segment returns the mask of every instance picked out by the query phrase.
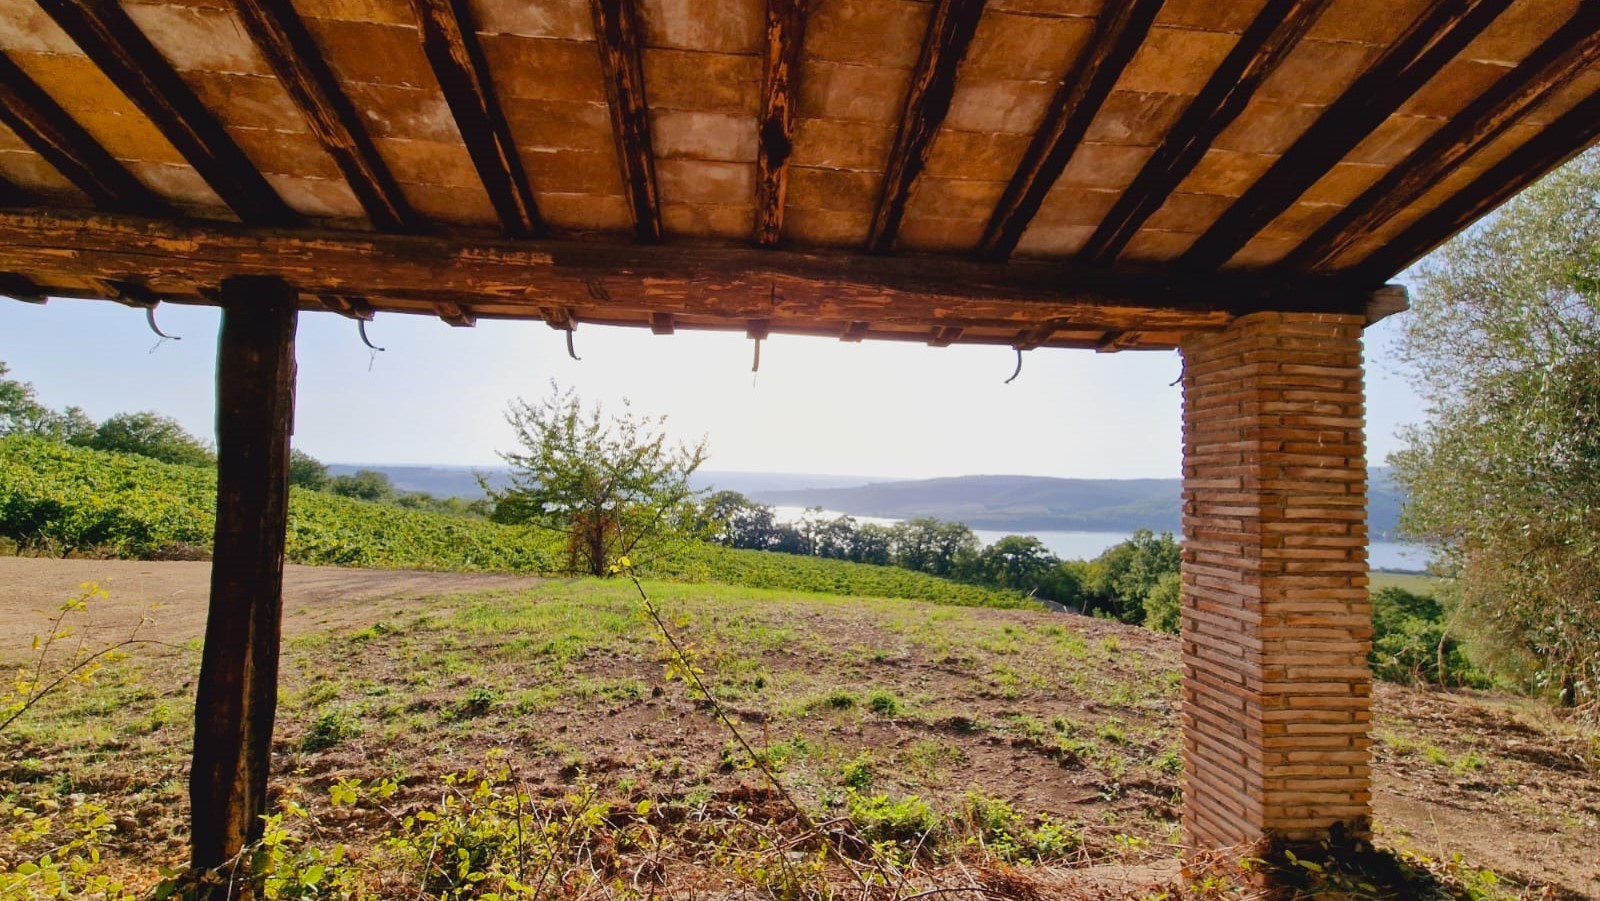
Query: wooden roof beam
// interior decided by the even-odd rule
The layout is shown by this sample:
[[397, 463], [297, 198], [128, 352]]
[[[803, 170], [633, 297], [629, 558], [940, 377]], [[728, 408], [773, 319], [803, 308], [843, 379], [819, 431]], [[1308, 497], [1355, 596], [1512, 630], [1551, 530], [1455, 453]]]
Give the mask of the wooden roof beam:
[[1012, 343], [1013, 347], [1020, 351], [1036, 349], [1049, 341], [1060, 328], [1060, 323], [1052, 321], [1047, 321], [1027, 330], [1020, 332]]
[[315, 41], [289, 0], [237, 0], [234, 6], [256, 46], [303, 115], [313, 135], [333, 159], [376, 230], [420, 232], [427, 230], [426, 221], [414, 212], [363, 125], [359, 115], [342, 89]]
[[965, 331], [964, 327], [958, 326], [935, 326], [928, 340], [929, 346], [938, 348], [947, 347], [959, 340]]
[[891, 252], [910, 196], [931, 152], [936, 135], [948, 113], [954, 95], [958, 70], [969, 48], [987, 0], [936, 0], [904, 105], [900, 124], [886, 167], [879, 198], [866, 245], [869, 252], [880, 254]]
[[38, 205], [40, 199], [36, 194], [15, 184], [3, 176], [0, 176], [0, 207], [22, 207]]
[[502, 108], [476, 30], [470, 7], [464, 0], [411, 0], [421, 36], [423, 49], [504, 233], [511, 238], [534, 238], [543, 236], [546, 231], [514, 140]]
[[1180, 259], [1183, 266], [1199, 270], [1217, 270], [1262, 229], [1291, 205], [1420, 89], [1479, 34], [1510, 4], [1511, 0], [1432, 0], [1399, 38], [1386, 49], [1271, 167], [1234, 202]]
[[0, 272], [0, 295], [22, 302], [34, 304], [44, 304], [48, 301], [47, 292], [31, 280], [15, 273], [5, 272]]
[[1330, 0], [1269, 0], [1197, 96], [1192, 99], [1173, 128], [1097, 228], [1078, 256], [1084, 263], [1111, 265], [1151, 215], [1157, 212], [1201, 160], [1216, 138], [1238, 117], [1261, 84], [1279, 67], [1328, 5]]
[[1115, 353], [1136, 346], [1140, 339], [1141, 335], [1138, 331], [1126, 330], [1108, 330], [1097, 340], [1095, 348], [1098, 353]]
[[1425, 142], [1355, 200], [1335, 214], [1278, 265], [1303, 272], [1331, 270], [1340, 254], [1360, 239], [1371, 234], [1442, 181], [1474, 155], [1494, 142], [1522, 117], [1600, 61], [1600, 3], [1580, 6], [1567, 23], [1510, 72], [1434, 133]]
[[[721, 247], [614, 245], [575, 241], [532, 242], [444, 235], [426, 237], [307, 228], [287, 230], [213, 222], [181, 222], [102, 213], [0, 211], [0, 271], [15, 272], [45, 287], [70, 286], [85, 277], [122, 278], [133, 272], [162, 297], [190, 297], [230, 276], [279, 276], [297, 285], [304, 296], [357, 294], [394, 300], [404, 308], [443, 301], [498, 307], [497, 315], [544, 316], [559, 328], [570, 327], [574, 309], [613, 313], [636, 322], [652, 311], [735, 323], [762, 318], [787, 326], [862, 321], [893, 327], [1027, 328], [1044, 321], [1073, 323], [1088, 328], [1175, 332], [1221, 328], [1234, 317], [1258, 311], [1365, 313], [1371, 293], [1335, 279], [1259, 273], [1196, 274], [1178, 280], [1161, 271], [1107, 270], [1064, 263], [1018, 262], [1003, 267], [956, 259], [851, 256], [845, 253]], [[596, 299], [590, 285], [604, 278], [607, 297]]]
[[106, 299], [137, 309], [153, 309], [160, 301], [160, 297], [146, 286], [136, 281], [125, 279], [102, 278], [94, 280], [101, 289]]
[[595, 31], [625, 193], [634, 225], [635, 239], [642, 243], [659, 243], [664, 237], [641, 58], [641, 35], [634, 0], [590, 0]]
[[1396, 274], [1436, 247], [1600, 139], [1600, 93], [1583, 100], [1463, 188], [1378, 248], [1353, 272], [1344, 274], [1355, 284], [1373, 284]]
[[154, 216], [168, 216], [174, 213], [166, 201], [139, 181], [4, 53], [0, 53], [0, 119], [35, 152], [86, 195], [98, 209], [116, 212], [128, 212]]
[[119, 3], [72, 0], [39, 0], [39, 4], [101, 71], [146, 116], [241, 220], [257, 225], [286, 226], [299, 224], [301, 217], [285, 204], [233, 139], [157, 49], [148, 40]]
[[850, 321], [839, 335], [840, 341], [851, 343], [859, 343], [866, 337], [870, 329], [870, 323], [865, 321]]
[[789, 160], [791, 154], [795, 98], [794, 81], [798, 78], [807, 16], [807, 0], [766, 0], [766, 55], [757, 162], [756, 192], [757, 217], [755, 243], [759, 246], [776, 246], [781, 240]]
[[1113, 87], [1143, 42], [1164, 0], [1133, 0], [1108, 4], [1097, 19], [1090, 43], [1064, 78], [1040, 126], [989, 221], [977, 252], [979, 258], [999, 262], [1010, 257], [1046, 196], [1064, 170]]
[[577, 324], [571, 307], [541, 307], [540, 316], [552, 329], [562, 331], [574, 331]]
[[675, 330], [675, 322], [673, 314], [657, 312], [650, 315], [650, 327], [653, 334], [658, 335], [672, 335]]

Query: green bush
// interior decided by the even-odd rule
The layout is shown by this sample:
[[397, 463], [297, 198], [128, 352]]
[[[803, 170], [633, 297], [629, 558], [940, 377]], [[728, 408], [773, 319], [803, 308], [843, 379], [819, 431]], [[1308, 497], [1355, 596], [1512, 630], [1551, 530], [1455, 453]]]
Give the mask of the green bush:
[[1487, 687], [1490, 679], [1471, 663], [1457, 639], [1446, 633], [1446, 612], [1435, 597], [1415, 593], [1396, 587], [1387, 587], [1373, 593], [1374, 640], [1369, 659], [1377, 678], [1392, 682]]

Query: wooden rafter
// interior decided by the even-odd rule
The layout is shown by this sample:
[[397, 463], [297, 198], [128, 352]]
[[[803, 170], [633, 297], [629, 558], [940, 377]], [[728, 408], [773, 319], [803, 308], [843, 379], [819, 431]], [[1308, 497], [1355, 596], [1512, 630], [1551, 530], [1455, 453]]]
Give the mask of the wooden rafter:
[[766, 55], [757, 162], [756, 192], [757, 216], [755, 243], [759, 246], [776, 246], [781, 238], [794, 119], [795, 83], [798, 77], [807, 16], [807, 0], [766, 0]]
[[47, 300], [47, 293], [30, 279], [10, 272], [0, 272], [0, 296], [8, 297], [25, 303], [44, 304]]
[[1339, 161], [1409, 99], [1499, 15], [1512, 0], [1432, 0], [1404, 33], [1325, 111], [1279, 159], [1236, 200], [1181, 258], [1182, 265], [1194, 269], [1216, 269], [1223, 265], [1258, 232], [1289, 207]]
[[1061, 323], [1053, 320], [1048, 320], [1021, 332], [1013, 340], [1012, 345], [1018, 350], [1032, 350], [1044, 345], [1060, 330]]
[[425, 232], [427, 223], [414, 212], [360, 120], [360, 116], [344, 92], [309, 31], [289, 0], [236, 0], [234, 7], [254, 42], [304, 116], [314, 136], [334, 160], [374, 227], [381, 231]]
[[1086, 263], [1111, 265], [1149, 217], [1159, 210], [1187, 175], [1197, 166], [1216, 138], [1237, 118], [1261, 84], [1278, 68], [1327, 6], [1330, 0], [1269, 0], [1198, 95], [1189, 104], [1169, 134], [1105, 217], [1078, 256]]
[[672, 335], [675, 330], [675, 321], [673, 315], [669, 313], [651, 313], [650, 318], [650, 327], [653, 334], [660, 335]]
[[440, 319], [454, 327], [473, 327], [476, 323], [476, 318], [470, 307], [463, 303], [452, 301], [438, 301], [434, 303], [435, 311]]
[[950, 346], [961, 338], [965, 329], [959, 326], [936, 326], [932, 331], [928, 341], [929, 346], [939, 348]]
[[325, 308], [348, 318], [363, 321], [372, 321], [375, 314], [371, 304], [363, 298], [344, 295], [324, 294], [317, 297], [318, 302]]
[[949, 111], [955, 90], [957, 73], [976, 31], [986, 0], [936, 0], [905, 103], [899, 128], [887, 162], [880, 195], [866, 245], [869, 252], [881, 254], [891, 251], [910, 196], [932, 150], [934, 139]]
[[997, 262], [1008, 258], [1071, 158], [1114, 85], [1143, 42], [1164, 0], [1134, 0], [1108, 4], [1096, 21], [1095, 31], [1087, 49], [1081, 54], [1063, 80], [1041, 124], [988, 223], [978, 249], [978, 257]]
[[1600, 139], [1600, 93], [1582, 101], [1449, 198], [1389, 240], [1348, 275], [1354, 284], [1373, 283], [1400, 271], [1449, 238]]
[[1103, 353], [1112, 353], [1131, 348], [1136, 346], [1140, 336], [1137, 331], [1117, 330], [1108, 330], [1100, 338], [1096, 344], [1096, 351]]
[[157, 49], [148, 40], [118, 2], [70, 0], [39, 0], [39, 4], [108, 79], [139, 108], [207, 183], [243, 221], [263, 225], [294, 225], [301, 220], [280, 198], [234, 140]]
[[[457, 236], [416, 236], [308, 229], [286, 231], [220, 223], [185, 223], [108, 214], [25, 211], [0, 211], [0, 271], [15, 272], [49, 289], [94, 277], [120, 278], [138, 272], [152, 291], [165, 298], [188, 298], [230, 276], [267, 275], [286, 278], [306, 297], [356, 294], [415, 305], [448, 302], [526, 310], [529, 317], [543, 316], [556, 328], [571, 328], [574, 308], [640, 317], [657, 312], [730, 321], [766, 319], [783, 328], [837, 328], [854, 321], [931, 329], [934, 325], [1023, 329], [1044, 321], [1071, 322], [1089, 328], [1170, 331], [1219, 329], [1235, 316], [1266, 310], [1364, 314], [1370, 295], [1330, 279], [1231, 273], [1174, 278], [1163, 272], [1112, 271], [1061, 263], [1014, 263], [1004, 267], [956, 259], [905, 258], [747, 248], [609, 245], [577, 241], [525, 242]], [[590, 287], [603, 277], [606, 295], [598, 298]]]
[[156, 216], [171, 215], [172, 210], [165, 200], [142, 184], [4, 53], [0, 53], [0, 119], [49, 164], [88, 196], [98, 209]]
[[870, 323], [865, 321], [851, 321], [844, 327], [839, 336], [841, 341], [852, 343], [859, 343], [865, 338], [870, 329]]
[[34, 193], [15, 184], [3, 176], [0, 176], [0, 207], [20, 207], [36, 205], [40, 200]]
[[633, 222], [636, 241], [656, 244], [662, 239], [663, 230], [641, 56], [641, 37], [634, 0], [590, 0], [595, 30], [625, 192]]
[[1568, 22], [1507, 75], [1446, 124], [1371, 187], [1324, 224], [1281, 262], [1282, 267], [1304, 271], [1328, 269], [1346, 248], [1375, 231], [1503, 134], [1522, 116], [1567, 85], [1580, 74], [1600, 62], [1600, 5], [1592, 4], [1580, 7]]
[[456, 125], [506, 235], [513, 238], [536, 238], [544, 235], [545, 229], [518, 150], [503, 111], [476, 30], [470, 9], [465, 0], [411, 0], [421, 35], [423, 49], [454, 118]]

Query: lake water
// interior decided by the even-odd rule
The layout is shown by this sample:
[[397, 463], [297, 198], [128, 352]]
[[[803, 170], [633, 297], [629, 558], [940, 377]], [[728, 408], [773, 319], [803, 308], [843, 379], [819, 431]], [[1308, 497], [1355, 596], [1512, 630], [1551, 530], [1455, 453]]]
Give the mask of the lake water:
[[[1107, 549], [1132, 537], [1133, 533], [1086, 531], [1046, 530], [1027, 533], [1037, 538], [1056, 556], [1068, 560], [1094, 558]], [[1377, 570], [1421, 571], [1427, 566], [1428, 549], [1421, 545], [1373, 540], [1368, 546], [1370, 568]], [[792, 522], [801, 518], [807, 508], [796, 506], [775, 506], [775, 515], [781, 521]], [[1015, 532], [974, 529], [978, 539], [986, 545]], [[858, 523], [893, 524], [899, 520], [881, 517], [853, 516]], [[824, 510], [821, 515], [825, 518], [833, 518], [844, 514]]]

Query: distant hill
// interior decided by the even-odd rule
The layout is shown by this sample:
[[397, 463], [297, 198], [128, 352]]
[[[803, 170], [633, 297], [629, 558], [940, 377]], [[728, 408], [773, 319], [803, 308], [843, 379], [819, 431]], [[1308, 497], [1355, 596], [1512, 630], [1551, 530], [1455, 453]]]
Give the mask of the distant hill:
[[[760, 503], [789, 506], [814, 506], [854, 515], [903, 519], [929, 517], [962, 522], [975, 529], [1013, 531], [1070, 530], [1126, 532], [1141, 528], [1177, 532], [1180, 528], [1181, 479], [1071, 479], [1044, 477], [980, 475], [802, 490], [762, 490], [745, 493]], [[1369, 505], [1370, 527], [1375, 539], [1394, 533], [1402, 500], [1388, 468], [1371, 469]]]
[[[332, 475], [352, 474], [358, 470], [372, 470], [384, 473], [399, 490], [424, 492], [439, 497], [480, 498], [483, 493], [477, 481], [477, 474], [483, 474], [494, 488], [504, 488], [508, 481], [508, 469], [503, 466], [399, 465], [355, 463], [338, 463], [327, 465]], [[695, 473], [693, 480], [697, 489], [732, 490], [751, 496], [755, 493], [771, 491], [794, 491], [837, 488], [891, 482], [885, 477], [721, 471], [708, 470]]]

